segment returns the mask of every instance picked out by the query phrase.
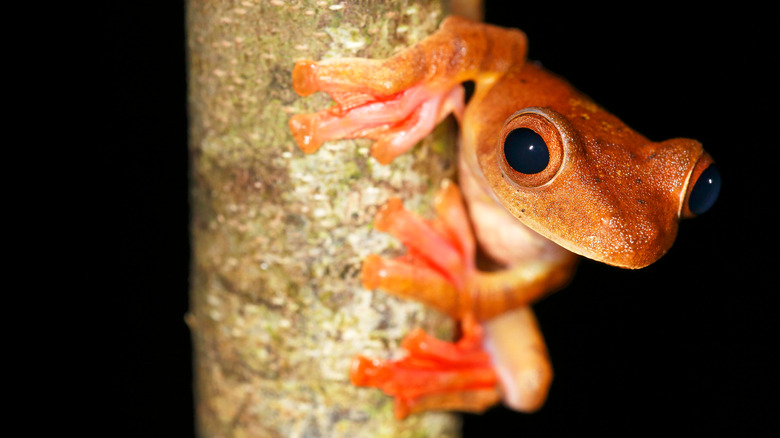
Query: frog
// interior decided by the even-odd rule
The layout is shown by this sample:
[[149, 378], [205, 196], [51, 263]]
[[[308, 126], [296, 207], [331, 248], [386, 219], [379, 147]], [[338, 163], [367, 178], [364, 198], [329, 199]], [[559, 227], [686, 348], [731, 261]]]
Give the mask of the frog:
[[[451, 114], [459, 124], [457, 183], [446, 179], [433, 200], [435, 217], [428, 219], [406, 209], [399, 198], [391, 199], [376, 212], [374, 228], [397, 237], [408, 252], [392, 259], [375, 254], [364, 259], [361, 270], [362, 287], [424, 303], [456, 319], [461, 335], [456, 341], [441, 340], [417, 328], [400, 342], [407, 355], [393, 360], [355, 356], [349, 376], [354, 385], [379, 388], [393, 398], [396, 418], [430, 410], [482, 411], [500, 402], [520, 412], [535, 412], [545, 403], [553, 375], [549, 354], [531, 304], [570, 283], [580, 257], [627, 269], [645, 268], [668, 252], [676, 238], [679, 220], [704, 214], [716, 202], [722, 181], [716, 163], [697, 140], [682, 138], [653, 142], [626, 125], [558, 75], [527, 59], [528, 39], [523, 32], [450, 15], [432, 35], [386, 59], [343, 58], [297, 61], [292, 72], [293, 89], [301, 96], [326, 91], [336, 103], [315, 113], [293, 115], [288, 126], [302, 152], [315, 153], [325, 141], [350, 138], [372, 138], [371, 157], [384, 165], [409, 150]], [[467, 100], [463, 85], [472, 84], [473, 92]]]

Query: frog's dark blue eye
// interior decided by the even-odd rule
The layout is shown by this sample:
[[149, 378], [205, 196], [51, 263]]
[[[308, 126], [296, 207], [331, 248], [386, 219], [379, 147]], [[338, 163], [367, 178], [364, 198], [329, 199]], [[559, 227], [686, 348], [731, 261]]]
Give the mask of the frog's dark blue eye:
[[688, 201], [688, 205], [690, 212], [696, 215], [702, 214], [711, 208], [717, 199], [721, 186], [721, 177], [717, 168], [714, 164], [710, 164], [699, 176], [690, 193]]
[[542, 137], [531, 129], [527, 128], [518, 128], [513, 130], [506, 136], [504, 144], [504, 153], [507, 163], [516, 171], [525, 174], [535, 174], [541, 172], [546, 169], [550, 161], [550, 153], [547, 145]]

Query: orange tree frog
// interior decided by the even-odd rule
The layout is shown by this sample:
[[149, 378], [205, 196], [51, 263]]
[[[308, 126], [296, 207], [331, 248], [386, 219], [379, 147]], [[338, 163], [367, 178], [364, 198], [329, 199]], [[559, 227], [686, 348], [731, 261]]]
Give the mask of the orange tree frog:
[[[409, 250], [404, 256], [390, 260], [373, 254], [362, 263], [362, 285], [423, 302], [459, 319], [462, 335], [456, 343], [438, 340], [417, 329], [401, 342], [409, 354], [400, 360], [388, 361], [358, 357], [353, 360], [351, 379], [357, 385], [378, 387], [394, 397], [396, 417], [431, 409], [480, 411], [501, 400], [511, 408], [530, 413], [544, 403], [552, 376], [548, 353], [529, 304], [564, 285], [571, 278], [578, 255], [624, 268], [641, 268], [654, 262], [671, 248], [681, 218], [704, 213], [717, 198], [721, 180], [713, 161], [696, 140], [678, 138], [659, 142], [649, 141], [555, 75], [526, 60], [526, 36], [521, 32], [450, 17], [443, 22], [439, 30], [418, 44], [384, 60], [354, 59], [297, 62], [293, 71], [293, 86], [301, 96], [324, 90], [335, 100], [335, 105], [318, 113], [296, 115], [288, 122], [298, 145], [311, 154], [325, 141], [341, 138], [374, 138], [371, 154], [383, 164], [409, 149], [452, 112], [461, 125], [458, 184], [445, 183], [435, 201], [436, 218], [428, 221], [404, 209], [401, 200], [392, 199], [377, 213], [375, 228], [396, 235]], [[490, 269], [475, 265], [477, 247], [491, 260]], [[473, 80], [475, 92], [466, 105], [462, 83]]]

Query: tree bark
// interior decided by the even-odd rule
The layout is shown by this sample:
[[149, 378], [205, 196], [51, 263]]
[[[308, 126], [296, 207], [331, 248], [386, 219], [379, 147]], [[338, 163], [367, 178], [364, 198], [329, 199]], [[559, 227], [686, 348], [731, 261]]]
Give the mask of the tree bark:
[[187, 321], [193, 332], [197, 428], [202, 437], [427, 437], [457, 436], [458, 420], [449, 413], [429, 413], [398, 421], [392, 416], [392, 399], [374, 389], [352, 387], [347, 376], [351, 357], [358, 353], [381, 357], [398, 351], [399, 340], [414, 327], [420, 326], [446, 339], [452, 336], [453, 322], [421, 305], [360, 288], [360, 262], [369, 253], [403, 253], [399, 242], [371, 229], [373, 215], [388, 197], [399, 196], [408, 208], [430, 215], [432, 197], [442, 179], [454, 174], [453, 130], [445, 125], [410, 152], [384, 167], [368, 156], [368, 141], [328, 142], [318, 153], [306, 156], [297, 148], [286, 126], [290, 115], [328, 107], [329, 99], [321, 93], [302, 100], [291, 90], [291, 71], [295, 60], [350, 56], [382, 58], [414, 43], [435, 30], [444, 15], [439, 1], [189, 0], [187, 13], [188, 31], [193, 261], [191, 283], [191, 306]]

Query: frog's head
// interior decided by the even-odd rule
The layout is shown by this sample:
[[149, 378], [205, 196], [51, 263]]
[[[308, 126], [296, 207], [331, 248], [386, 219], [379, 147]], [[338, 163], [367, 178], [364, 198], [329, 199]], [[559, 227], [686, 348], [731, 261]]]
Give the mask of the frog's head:
[[715, 202], [720, 186], [720, 177], [712, 159], [697, 141], [689, 139], [674, 139], [655, 143], [636, 133], [615, 117], [584, 98], [581, 100], [569, 100], [561, 112], [547, 107], [529, 107], [515, 113], [504, 122], [494, 154], [484, 157], [491, 164], [481, 166], [488, 182], [503, 205], [525, 225], [572, 252], [612, 265], [628, 268], [640, 268], [651, 264], [668, 251], [676, 236], [679, 219], [703, 213]]

